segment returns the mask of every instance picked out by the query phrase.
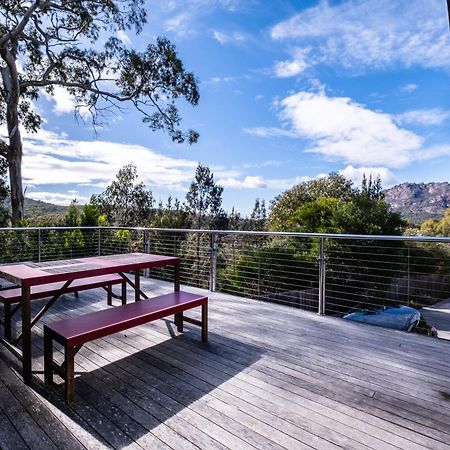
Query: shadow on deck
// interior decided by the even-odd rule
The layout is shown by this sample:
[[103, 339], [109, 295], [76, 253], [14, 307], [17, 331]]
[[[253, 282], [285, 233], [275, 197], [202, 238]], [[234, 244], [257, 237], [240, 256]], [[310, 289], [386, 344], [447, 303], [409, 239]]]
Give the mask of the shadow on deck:
[[[317, 315], [292, 308], [215, 293], [210, 295], [210, 343], [201, 344], [198, 328], [187, 325], [185, 333], [178, 335], [171, 320], [163, 320], [89, 343], [76, 356], [75, 402], [69, 407], [64, 404], [61, 384], [50, 390], [42, 381], [42, 324], [34, 331], [34, 390], [24, 385], [16, 371], [18, 365], [4, 349], [0, 349], [0, 448], [111, 448], [259, 448], [297, 448], [450, 449], [450, 348], [447, 342]], [[81, 292], [79, 300], [69, 295], [59, 301], [44, 320], [49, 321], [106, 307], [104, 290]], [[170, 291], [172, 285], [147, 279], [143, 284], [145, 291], [157, 294]], [[185, 288], [193, 292], [200, 292], [194, 288]]]

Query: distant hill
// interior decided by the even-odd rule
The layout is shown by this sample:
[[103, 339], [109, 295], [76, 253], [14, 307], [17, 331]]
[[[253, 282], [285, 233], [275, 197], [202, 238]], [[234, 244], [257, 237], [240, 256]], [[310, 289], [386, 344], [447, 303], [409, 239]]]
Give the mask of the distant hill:
[[29, 198], [25, 198], [25, 215], [28, 216], [44, 215], [49, 214], [61, 214], [65, 215], [67, 211], [68, 206], [57, 205]]
[[393, 210], [400, 212], [404, 217], [409, 219], [414, 223], [419, 224], [429, 218], [440, 218], [446, 209], [450, 207], [450, 184], [447, 182], [433, 182], [429, 183], [402, 183], [384, 191], [386, 201], [391, 204]]
[[[47, 222], [51, 224], [55, 223], [68, 213], [67, 212], [68, 206], [57, 205], [29, 198], [26, 197], [24, 206], [25, 208], [25, 216], [29, 221], [32, 226], [40, 223], [41, 222]], [[6, 202], [6, 206], [10, 208], [10, 198]]]

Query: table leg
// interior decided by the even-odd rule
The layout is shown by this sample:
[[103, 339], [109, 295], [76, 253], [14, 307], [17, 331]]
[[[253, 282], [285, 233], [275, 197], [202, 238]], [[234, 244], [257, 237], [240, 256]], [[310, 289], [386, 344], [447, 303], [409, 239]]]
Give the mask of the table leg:
[[31, 316], [30, 287], [22, 286], [22, 334], [23, 338], [22, 343], [22, 366], [23, 378], [26, 384], [30, 384], [32, 376], [32, 358], [31, 335]]
[[[180, 291], [180, 264], [176, 264], [174, 267], [174, 291], [176, 292]], [[174, 322], [177, 328], [178, 333], [183, 331], [183, 317], [182, 313], [176, 313], [174, 316]]]
[[176, 264], [174, 267], [174, 290], [175, 292], [180, 291], [180, 264]]
[[140, 270], [136, 270], [135, 273], [135, 301], [140, 301]]

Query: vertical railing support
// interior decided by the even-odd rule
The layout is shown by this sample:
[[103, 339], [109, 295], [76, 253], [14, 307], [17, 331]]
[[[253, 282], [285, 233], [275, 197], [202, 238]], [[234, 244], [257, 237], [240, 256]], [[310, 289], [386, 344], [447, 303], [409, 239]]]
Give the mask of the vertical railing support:
[[98, 241], [97, 252], [98, 256], [101, 256], [101, 228], [98, 228], [98, 234], [97, 232]]
[[37, 244], [38, 256], [38, 262], [41, 262], [41, 229], [38, 229], [38, 240]]
[[[148, 235], [147, 230], [144, 230], [143, 241], [143, 252], [149, 254], [150, 252], [150, 243], [148, 240]], [[149, 278], [150, 276], [150, 269], [144, 269], [143, 274], [144, 277]]]
[[319, 263], [319, 295], [318, 314], [323, 315], [325, 314], [325, 285], [326, 263], [326, 259], [324, 247], [324, 239], [322, 236], [320, 239], [320, 246], [319, 259], [318, 257]]
[[410, 303], [410, 246], [408, 242], [407, 244], [407, 303], [408, 307]]
[[209, 289], [212, 293], [216, 290], [217, 268], [217, 236], [215, 233], [211, 233], [210, 236], [210, 271]]

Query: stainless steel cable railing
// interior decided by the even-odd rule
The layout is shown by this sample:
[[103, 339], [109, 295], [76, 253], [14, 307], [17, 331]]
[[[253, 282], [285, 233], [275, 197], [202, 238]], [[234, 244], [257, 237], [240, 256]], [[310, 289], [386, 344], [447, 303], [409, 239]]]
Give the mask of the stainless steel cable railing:
[[[179, 256], [182, 260], [181, 283], [212, 290], [305, 309], [323, 314], [342, 315], [356, 310], [403, 304], [419, 307], [427, 306], [450, 296], [450, 238], [411, 236], [348, 235], [332, 234], [178, 229], [102, 227], [45, 227], [41, 228], [0, 228], [0, 262], [38, 261], [139, 251]], [[154, 278], [169, 280], [173, 273], [164, 269], [152, 269], [150, 275]]]

